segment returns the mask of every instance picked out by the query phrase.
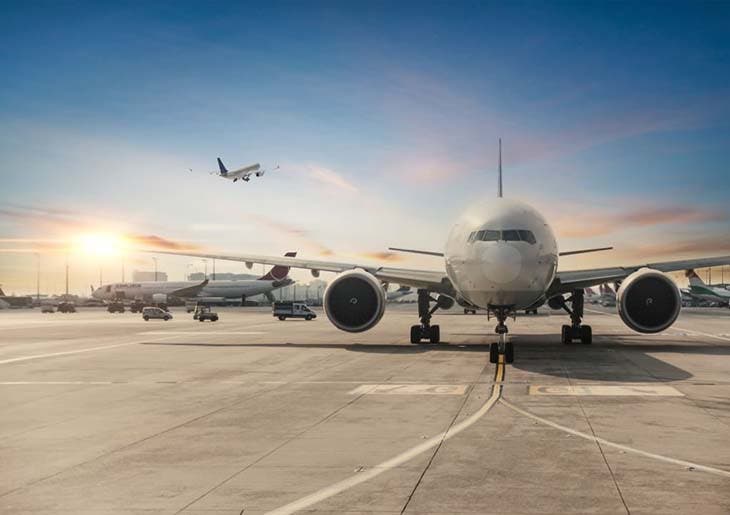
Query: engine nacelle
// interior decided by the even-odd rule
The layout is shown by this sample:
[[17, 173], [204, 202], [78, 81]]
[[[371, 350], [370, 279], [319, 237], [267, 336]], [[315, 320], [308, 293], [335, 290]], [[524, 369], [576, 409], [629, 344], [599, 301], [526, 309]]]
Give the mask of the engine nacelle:
[[673, 280], [661, 272], [649, 269], [641, 269], [628, 276], [621, 284], [617, 292], [617, 304], [620, 317], [629, 328], [642, 333], [656, 333], [664, 330], [672, 325], [678, 316], [681, 308], [681, 293]]
[[339, 274], [326, 288], [323, 298], [323, 307], [330, 321], [339, 329], [349, 332], [363, 332], [373, 327], [380, 321], [385, 309], [386, 295], [379, 281], [371, 274], [362, 270], [351, 270]]
[[152, 295], [152, 302], [155, 304], [166, 304], [168, 298], [166, 294], [158, 293]]

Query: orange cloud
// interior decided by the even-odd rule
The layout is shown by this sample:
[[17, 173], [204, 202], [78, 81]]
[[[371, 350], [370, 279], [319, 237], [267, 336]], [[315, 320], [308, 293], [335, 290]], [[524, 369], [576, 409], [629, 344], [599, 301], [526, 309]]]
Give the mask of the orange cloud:
[[555, 220], [555, 228], [560, 237], [573, 238], [601, 236], [627, 229], [668, 224], [680, 225], [685, 224], [730, 220], [730, 213], [717, 210], [708, 210], [682, 206], [664, 206], [662, 207], [651, 207], [628, 210], [618, 207], [618, 212], [597, 212], [593, 209], [589, 212], [584, 211], [578, 216], [560, 217]]
[[128, 234], [124, 237], [132, 244], [147, 248], [166, 250], [201, 250], [201, 247], [197, 245], [173, 240], [155, 235], [146, 235]]
[[393, 262], [399, 262], [404, 260], [404, 257], [401, 255], [393, 252], [383, 251], [375, 251], [371, 252], [364, 252], [359, 254], [361, 257], [378, 261]]

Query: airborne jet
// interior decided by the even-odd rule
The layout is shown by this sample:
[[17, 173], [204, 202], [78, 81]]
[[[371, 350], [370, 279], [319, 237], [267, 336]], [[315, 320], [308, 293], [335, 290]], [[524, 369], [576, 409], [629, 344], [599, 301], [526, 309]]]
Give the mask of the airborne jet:
[[337, 328], [349, 332], [363, 332], [375, 326], [384, 314], [386, 298], [382, 283], [393, 282], [417, 288], [419, 324], [410, 327], [410, 341], [415, 344], [425, 339], [436, 344], [440, 339], [440, 327], [430, 323], [432, 314], [439, 308], [447, 309], [455, 303], [487, 310], [497, 321], [495, 330], [500, 340], [490, 345], [490, 361], [496, 363], [502, 354], [507, 363], [514, 360], [514, 345], [507, 337], [507, 319], [520, 310], [533, 309], [545, 303], [554, 309], [564, 309], [570, 318], [570, 324], [562, 325], [561, 338], [563, 343], [570, 344], [577, 340], [587, 345], [592, 342], [592, 328], [584, 323], [584, 288], [611, 282], [621, 282], [617, 295], [618, 314], [628, 327], [640, 333], [657, 333], [670, 327], [678, 317], [682, 305], [680, 290], [666, 272], [730, 264], [730, 256], [724, 256], [593, 269], [558, 271], [559, 256], [606, 249], [588, 249], [560, 253], [554, 233], [547, 221], [537, 210], [524, 202], [503, 198], [501, 146], [500, 140], [497, 198], [485, 199], [467, 210], [453, 226], [441, 252], [399, 249], [443, 258], [443, 266], [429, 271], [350, 263], [251, 255], [231, 255], [172, 252], [166, 253], [309, 269], [317, 277], [322, 270], [339, 274], [329, 283], [324, 295], [323, 304], [326, 315]]
[[[252, 176], [260, 177], [264, 175], [266, 171], [259, 163], [257, 163], [240, 168], [236, 170], [228, 171], [220, 158], [217, 158], [217, 162], [219, 167], [219, 171], [211, 173], [221, 177], [232, 180], [234, 182], [240, 180], [248, 182]], [[274, 169], [278, 169], [277, 165]]]

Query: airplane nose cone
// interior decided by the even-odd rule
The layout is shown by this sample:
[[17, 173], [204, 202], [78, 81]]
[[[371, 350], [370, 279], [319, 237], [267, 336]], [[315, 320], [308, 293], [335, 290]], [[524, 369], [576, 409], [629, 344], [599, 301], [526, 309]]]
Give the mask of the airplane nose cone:
[[489, 245], [484, 248], [481, 253], [481, 260], [483, 263], [483, 271], [487, 279], [492, 282], [498, 284], [504, 284], [511, 283], [519, 277], [522, 269], [522, 257], [519, 251], [510, 245], [502, 243], [498, 243], [493, 245]]

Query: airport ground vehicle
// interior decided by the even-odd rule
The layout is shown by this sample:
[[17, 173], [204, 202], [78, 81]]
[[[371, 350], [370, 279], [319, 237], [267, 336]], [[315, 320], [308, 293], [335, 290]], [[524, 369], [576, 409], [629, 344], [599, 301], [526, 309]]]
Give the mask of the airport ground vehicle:
[[316, 318], [316, 314], [305, 304], [300, 302], [285, 301], [274, 302], [272, 311], [274, 316], [283, 322], [287, 318], [303, 318], [306, 320], [311, 320]]
[[143, 301], [139, 300], [134, 300], [130, 305], [130, 311], [133, 313], [141, 313], [144, 307], [144, 305]]
[[191, 313], [195, 312], [198, 306], [198, 302], [197, 300], [193, 300], [191, 301], [187, 301], [185, 304], [185, 308], [187, 313]]
[[170, 313], [158, 307], [145, 307], [142, 311], [143, 318], [146, 322], [151, 319], [162, 319], [167, 321], [173, 318]]
[[212, 321], [213, 322], [218, 321], [219, 318], [217, 313], [212, 311], [210, 306], [204, 305], [198, 305], [195, 310], [193, 317], [196, 320], [203, 322], [206, 320]]
[[58, 304], [57, 311], [63, 313], [75, 313], [76, 309], [74, 304], [70, 302], [62, 302]]
[[43, 304], [41, 308], [41, 313], [55, 313], [55, 307], [51, 304]]
[[110, 313], [124, 313], [125, 311], [125, 307], [123, 303], [121, 302], [112, 302], [107, 305], [107, 311]]

